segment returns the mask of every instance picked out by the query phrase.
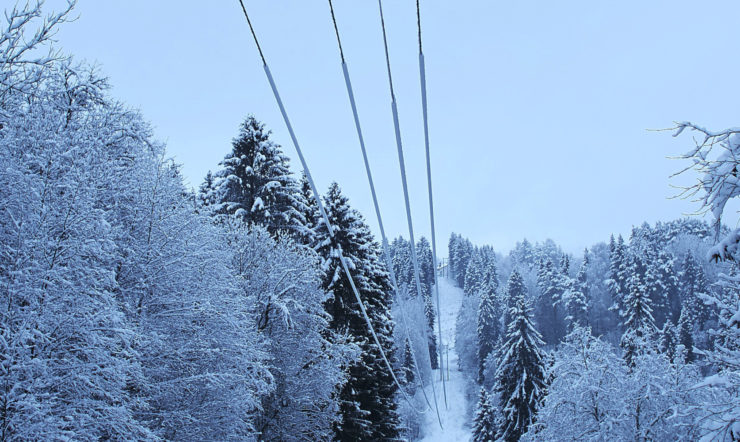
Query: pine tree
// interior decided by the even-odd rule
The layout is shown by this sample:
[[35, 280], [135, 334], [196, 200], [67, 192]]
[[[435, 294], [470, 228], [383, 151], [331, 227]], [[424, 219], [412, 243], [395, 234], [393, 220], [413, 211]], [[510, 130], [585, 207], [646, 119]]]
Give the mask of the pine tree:
[[660, 349], [668, 358], [671, 363], [673, 363], [676, 352], [676, 347], [678, 343], [676, 333], [675, 326], [669, 318], [665, 323], [660, 333], [661, 334], [660, 345]]
[[[536, 299], [535, 311], [535, 315], [542, 331], [543, 337], [548, 344], [556, 344], [565, 333], [563, 320], [565, 315], [562, 312], [563, 308], [560, 301], [567, 282], [566, 278], [559, 267], [558, 269], [550, 259], [546, 259], [540, 263], [538, 270], [538, 277], [537, 282], [540, 294]], [[564, 254], [563, 263], [563, 267], [569, 267], [569, 261]]]
[[483, 279], [483, 262], [481, 254], [478, 250], [475, 250], [470, 260], [465, 273], [464, 286], [464, 293], [469, 296], [469, 295], [478, 293], [481, 287], [481, 283]]
[[[690, 252], [687, 252], [682, 263], [681, 270], [679, 275], [678, 282], [680, 297], [680, 306], [676, 314], [678, 315], [682, 314], [681, 310], [685, 307], [689, 309], [689, 313], [698, 324], [702, 323], [709, 317], [708, 310], [704, 304], [699, 298], [699, 294], [710, 294], [709, 285], [704, 270]], [[679, 321], [678, 317], [676, 317], [675, 321]]]
[[320, 215], [317, 203], [305, 172], [302, 172], [298, 185], [298, 191], [295, 198], [296, 203], [298, 226], [298, 231], [296, 237], [298, 243], [312, 247], [316, 246], [315, 241], [315, 232]]
[[390, 319], [391, 288], [388, 275], [380, 259], [379, 249], [361, 215], [350, 207], [348, 201], [337, 184], [333, 183], [324, 199], [326, 210], [335, 233], [334, 238], [330, 238], [325, 225], [320, 223], [316, 230], [318, 255], [323, 259], [322, 268], [326, 269], [323, 286], [332, 295], [325, 306], [331, 318], [330, 327], [340, 333], [348, 333], [360, 347], [362, 352], [359, 361], [349, 367], [349, 379], [339, 393], [342, 422], [335, 426], [335, 437], [340, 440], [385, 440], [397, 438], [399, 430], [399, 418], [395, 399], [397, 389], [370, 334], [345, 273], [340, 263], [336, 250], [341, 250], [346, 260], [381, 344], [391, 363], [395, 360], [392, 336], [393, 325]]
[[221, 162], [222, 169], [217, 172], [209, 193], [201, 198], [210, 201], [216, 214], [228, 214], [235, 215], [247, 224], [257, 224], [266, 227], [270, 233], [274, 235], [283, 230], [293, 233], [300, 233], [302, 228], [298, 197], [298, 186], [289, 169], [289, 159], [282, 151], [280, 146], [270, 140], [270, 133], [254, 116], [249, 116], [241, 126], [239, 134], [233, 141], [232, 150]]
[[649, 340], [656, 330], [655, 323], [652, 313], [651, 301], [645, 283], [645, 275], [646, 267], [641, 257], [633, 257], [632, 274], [629, 280], [629, 293], [625, 299], [624, 304], [623, 324], [625, 329], [621, 343], [624, 350], [624, 358], [631, 367], [636, 353], [647, 350], [639, 347]]
[[685, 362], [690, 363], [697, 359], [693, 350], [694, 345], [693, 336], [693, 327], [691, 317], [691, 309], [686, 305], [682, 309], [677, 327], [678, 329], [678, 344], [683, 345]]
[[512, 272], [507, 283], [504, 293], [503, 306], [504, 313], [503, 314], [503, 323], [506, 328], [511, 321], [510, 312], [515, 305], [516, 299], [526, 297], [527, 289], [523, 277], [516, 267]]
[[576, 326], [586, 327], [588, 320], [588, 295], [589, 291], [587, 273], [590, 260], [587, 248], [584, 252], [584, 258], [575, 280], [570, 283], [569, 293], [567, 297], [568, 322], [571, 329]]
[[495, 291], [489, 288], [480, 292], [480, 300], [478, 312], [477, 328], [478, 338], [478, 358], [479, 362], [478, 383], [482, 385], [484, 374], [485, 362], [488, 356], [492, 351], [500, 335], [499, 323], [501, 310]]
[[540, 348], [544, 345], [539, 333], [535, 328], [531, 320], [531, 309], [521, 294], [514, 299], [514, 306], [510, 311], [511, 321], [508, 325], [507, 338], [502, 351], [502, 357], [497, 374], [498, 383], [496, 387], [496, 391], [500, 398], [503, 418], [499, 433], [501, 440], [517, 442], [535, 420], [536, 408], [545, 394], [545, 357]]
[[411, 394], [415, 393], [416, 388], [415, 384], [416, 378], [415, 372], [416, 368], [414, 361], [411, 344], [408, 338], [405, 341], [404, 357], [403, 362], [403, 374], [402, 379], [404, 384]]
[[481, 387], [479, 395], [479, 399], [476, 408], [476, 413], [474, 418], [473, 431], [473, 442], [494, 442], [496, 438], [497, 423], [495, 406], [492, 402], [489, 394], [485, 388]]
[[624, 241], [620, 234], [616, 243], [612, 234], [610, 241], [610, 257], [609, 278], [607, 282], [612, 298], [613, 303], [611, 310], [616, 311], [621, 317], [624, 313], [624, 303], [629, 291], [628, 286], [629, 268]]
[[680, 301], [678, 290], [678, 280], [674, 271], [674, 259], [672, 255], [664, 250], [660, 249], [652, 253], [648, 260], [645, 278], [648, 291], [653, 309], [653, 313], [657, 327], [662, 327], [665, 321], [672, 318], [672, 305]]

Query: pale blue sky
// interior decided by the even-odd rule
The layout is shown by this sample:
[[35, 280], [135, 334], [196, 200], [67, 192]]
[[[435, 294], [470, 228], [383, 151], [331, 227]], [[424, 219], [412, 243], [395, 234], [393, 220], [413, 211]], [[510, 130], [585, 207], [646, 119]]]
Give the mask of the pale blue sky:
[[[691, 140], [645, 130], [672, 126], [673, 120], [692, 120], [715, 129], [738, 125], [738, 57], [736, 17], [740, 17], [740, 1], [461, 1], [421, 0], [428, 82], [431, 142], [440, 255], [446, 255], [446, 241], [452, 230], [505, 252], [524, 236], [533, 241], [551, 238], [573, 253], [614, 233], [627, 234], [633, 224], [673, 219], [697, 207], [689, 202], [672, 200], [668, 176], [683, 164], [665, 158], [688, 150]], [[61, 46], [79, 58], [98, 62], [113, 84], [113, 95], [142, 111], [194, 186], [224, 157], [242, 119], [250, 112], [268, 125], [299, 171], [298, 163], [237, 1], [80, 1], [75, 11], [80, 18], [57, 34]], [[336, 180], [374, 228], [376, 224], [340, 67], [327, 1], [246, 0], [254, 25], [312, 171], [321, 190]], [[406, 234], [406, 230], [377, 5], [375, 0], [335, 0], [335, 8], [389, 235]], [[387, 0], [384, 5], [417, 234], [429, 235], [417, 55], [415, 1]], [[53, 9], [61, 0], [52, 0], [46, 6]]]

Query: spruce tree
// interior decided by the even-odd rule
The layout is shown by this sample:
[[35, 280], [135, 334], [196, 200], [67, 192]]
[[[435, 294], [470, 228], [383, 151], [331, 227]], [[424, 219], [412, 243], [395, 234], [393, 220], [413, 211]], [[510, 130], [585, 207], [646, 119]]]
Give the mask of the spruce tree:
[[405, 341], [404, 357], [403, 362], [403, 374], [402, 379], [404, 384], [411, 394], [415, 393], [416, 388], [415, 384], [416, 378], [416, 367], [414, 361], [411, 344], [408, 338]]
[[570, 329], [579, 326], [584, 327], [588, 326], [588, 284], [587, 273], [590, 260], [587, 248], [584, 252], [584, 258], [575, 280], [571, 281], [567, 300], [568, 320]]
[[496, 408], [492, 402], [489, 394], [485, 388], [481, 387], [479, 395], [479, 399], [476, 408], [476, 413], [474, 418], [473, 431], [473, 442], [494, 442], [496, 439], [497, 424], [496, 419]]
[[531, 309], [521, 293], [514, 300], [514, 306], [510, 311], [511, 322], [508, 324], [507, 337], [501, 353], [502, 357], [498, 369], [496, 390], [500, 398], [503, 418], [498, 434], [503, 441], [518, 441], [534, 421], [537, 407], [545, 393], [545, 356], [541, 349], [544, 344], [540, 334], [535, 328], [531, 318]]
[[621, 343], [624, 350], [624, 358], [628, 365], [632, 366], [636, 353], [645, 350], [641, 346], [650, 339], [656, 330], [655, 323], [652, 313], [651, 301], [645, 283], [645, 276], [646, 266], [641, 257], [634, 256], [631, 268], [632, 274], [629, 280], [629, 292], [624, 301], [624, 312], [623, 316], [624, 332]]
[[464, 286], [464, 293], [467, 295], [477, 294], [480, 290], [483, 277], [483, 262], [481, 254], [478, 250], [475, 250], [469, 262], [465, 273]]
[[273, 235], [281, 231], [288, 231], [297, 235], [302, 229], [301, 216], [298, 205], [298, 186], [289, 169], [289, 160], [280, 147], [270, 139], [270, 133], [254, 116], [249, 116], [241, 126], [239, 134], [232, 142], [232, 150], [221, 162], [222, 169], [215, 173], [208, 193], [200, 198], [212, 203], [212, 208], [216, 214], [227, 214], [236, 216], [246, 223], [262, 225]]
[[296, 238], [299, 243], [313, 248], [315, 245], [315, 231], [320, 216], [317, 203], [305, 172], [302, 172], [298, 187], [298, 191], [296, 199], [296, 206], [298, 213], [298, 218], [300, 226]]
[[678, 345], [675, 327], [672, 321], [669, 318], [665, 323], [660, 333], [661, 336], [660, 341], [660, 349], [668, 358], [671, 363], [673, 363], [676, 352], [677, 343]]
[[483, 383], [485, 363], [488, 356], [493, 350], [495, 344], [500, 336], [499, 320], [500, 320], [501, 309], [497, 297], [496, 292], [490, 288], [480, 291], [480, 298], [477, 322], [478, 346], [478, 358], [479, 364], [478, 381], [479, 385]]
[[504, 293], [503, 306], [504, 313], [503, 314], [503, 321], [504, 327], [507, 327], [511, 320], [510, 314], [511, 308], [515, 306], [515, 302], [519, 297], [526, 298], [527, 290], [523, 277], [516, 267], [512, 272], [507, 283]]
[[330, 238], [325, 224], [320, 223], [316, 229], [316, 250], [323, 261], [322, 268], [326, 269], [323, 286], [331, 295], [325, 307], [330, 316], [330, 325], [336, 332], [348, 334], [360, 347], [361, 353], [359, 360], [348, 368], [349, 378], [339, 393], [341, 415], [341, 422], [335, 426], [335, 437], [339, 440], [389, 440], [399, 436], [399, 417], [395, 400], [397, 389], [365, 322], [346, 275], [339, 261], [336, 251], [341, 250], [346, 260], [372, 323], [386, 355], [392, 364], [396, 360], [392, 337], [393, 327], [390, 317], [391, 289], [388, 275], [380, 259], [379, 249], [361, 215], [350, 207], [348, 201], [337, 184], [333, 182], [324, 200], [326, 210], [335, 233], [334, 237]]
[[629, 265], [626, 253], [627, 253], [623, 238], [620, 234], [616, 243], [612, 234], [610, 242], [610, 258], [609, 277], [607, 284], [612, 297], [613, 304], [611, 310], [616, 311], [619, 316], [624, 315], [624, 302], [628, 292]]
[[420, 270], [420, 280], [422, 287], [422, 295], [424, 299], [425, 314], [427, 319], [428, 331], [427, 330], [428, 342], [428, 346], [432, 369], [437, 369], [439, 363], [438, 358], [437, 337], [434, 331], [435, 329], [436, 314], [432, 299], [432, 290], [435, 280], [433, 260], [431, 247], [429, 242], [423, 235], [418, 242], [416, 247]]
[[662, 249], [652, 253], [648, 261], [645, 278], [649, 296], [651, 300], [656, 326], [661, 328], [667, 319], [673, 319], [672, 306], [680, 301], [678, 290], [678, 279], [674, 270], [674, 260], [673, 255]]
[[563, 267], [556, 267], [552, 260], [548, 259], [541, 262], [538, 271], [538, 278], [537, 282], [540, 294], [536, 299], [535, 311], [535, 315], [545, 340], [549, 344], [556, 344], [565, 333], [565, 329], [563, 321], [565, 315], [562, 313], [561, 298], [566, 286], [566, 278], [560, 269], [569, 267], [569, 261], [565, 254], [562, 263]]
[[691, 317], [691, 309], [686, 305], [682, 309], [677, 327], [678, 329], [678, 343], [683, 346], [685, 362], [690, 363], [694, 361], [696, 357], [693, 348], [694, 344], [693, 337], [693, 327]]
[[685, 307], [689, 309], [688, 314], [692, 316], [692, 320], [701, 325], [709, 316], [708, 310], [704, 304], [699, 298], [699, 294], [710, 294], [709, 285], [704, 270], [700, 264], [693, 256], [690, 252], [687, 252], [682, 263], [681, 269], [678, 280], [679, 290], [681, 303], [675, 320], [678, 321], [678, 315], [682, 314], [681, 310]]

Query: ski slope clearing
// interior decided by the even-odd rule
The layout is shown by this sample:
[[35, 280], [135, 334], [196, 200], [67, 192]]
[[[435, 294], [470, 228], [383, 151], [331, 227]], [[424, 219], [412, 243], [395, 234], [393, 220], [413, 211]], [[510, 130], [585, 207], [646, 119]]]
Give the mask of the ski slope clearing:
[[[439, 278], [440, 294], [441, 322], [443, 339], [442, 344], [450, 351], [445, 356], [444, 366], [446, 376], [449, 363], [449, 380], [446, 378], [447, 406], [445, 410], [441, 378], [439, 378], [439, 370], [435, 370], [435, 385], [440, 406], [440, 412], [443, 428], [440, 427], [436, 414], [432, 412], [426, 414], [424, 423], [422, 441], [433, 442], [469, 441], [471, 437], [471, 430], [466, 417], [467, 405], [464, 388], [464, 380], [462, 374], [458, 369], [458, 356], [455, 350], [455, 324], [458, 312], [462, 301], [463, 291], [455, 286], [447, 278]], [[431, 385], [426, 387], [427, 395], [433, 395]]]

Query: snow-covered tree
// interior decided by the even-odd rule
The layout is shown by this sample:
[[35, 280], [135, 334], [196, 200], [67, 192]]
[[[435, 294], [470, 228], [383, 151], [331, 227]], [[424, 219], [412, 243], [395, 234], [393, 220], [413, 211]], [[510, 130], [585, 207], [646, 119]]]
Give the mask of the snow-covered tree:
[[329, 295], [320, 288], [321, 276], [317, 256], [306, 248], [298, 246], [287, 236], [274, 241], [263, 228], [254, 228], [250, 231], [240, 222], [230, 222], [229, 227], [229, 249], [234, 255], [233, 260], [240, 293], [245, 297], [250, 297], [256, 328], [266, 341], [273, 390], [262, 398], [261, 409], [255, 425], [262, 440], [283, 440], [297, 438], [308, 440], [324, 440], [333, 437], [333, 425], [339, 420], [339, 407], [334, 393], [347, 381], [344, 368], [358, 357], [357, 347], [347, 343], [346, 336], [338, 336], [329, 329], [329, 317], [322, 305]]
[[498, 369], [495, 391], [499, 396], [503, 419], [498, 433], [501, 439], [507, 441], [518, 441], [535, 420], [536, 410], [545, 393], [545, 356], [541, 349], [544, 343], [531, 320], [531, 310], [522, 293], [513, 298], [514, 305], [509, 314], [511, 319], [507, 330], [506, 341], [501, 352], [501, 359]]
[[695, 418], [687, 411], [699, 404], [705, 397], [693, 387], [699, 379], [698, 369], [691, 364], [671, 363], [665, 355], [652, 351], [645, 351], [635, 357], [634, 366], [630, 369], [609, 344], [593, 336], [589, 329], [575, 328], [555, 353], [554, 362], [548, 374], [552, 377], [545, 399], [537, 414], [537, 422], [523, 439], [532, 440], [695, 440], [698, 434], [693, 427]]
[[388, 275], [381, 261], [379, 249], [361, 215], [349, 206], [348, 199], [342, 194], [338, 185], [333, 183], [324, 199], [326, 211], [334, 230], [334, 238], [330, 237], [324, 224], [320, 224], [316, 230], [317, 251], [322, 260], [321, 268], [325, 270], [323, 286], [331, 295], [326, 304], [331, 327], [335, 332], [349, 335], [361, 347], [360, 359], [348, 367], [349, 377], [339, 394], [341, 414], [341, 420], [335, 427], [335, 437], [341, 440], [374, 440], [391, 439], [397, 437], [399, 429], [399, 420], [396, 401], [397, 389], [366, 324], [347, 277], [340, 262], [337, 250], [341, 250], [365, 305], [368, 314], [386, 355], [391, 363], [395, 365], [395, 350], [392, 339], [393, 324], [390, 320], [391, 289]]
[[612, 309], [617, 312], [620, 317], [624, 314], [625, 305], [625, 300], [629, 292], [629, 285], [630, 271], [628, 251], [623, 239], [620, 234], [617, 241], [615, 241], [613, 235], [610, 240], [610, 258], [609, 277], [607, 282], [613, 301]]
[[587, 328], [575, 327], [555, 353], [554, 363], [547, 373], [552, 379], [543, 403], [537, 414], [537, 423], [525, 436], [523, 440], [602, 440], [609, 435], [620, 439], [621, 434], [615, 432], [625, 406], [623, 390], [627, 372], [624, 363], [609, 345], [601, 340], [592, 336], [591, 330]]
[[651, 301], [647, 291], [645, 280], [646, 265], [641, 258], [634, 256], [631, 268], [631, 276], [628, 282], [629, 292], [624, 299], [623, 315], [624, 333], [620, 344], [624, 350], [624, 357], [628, 364], [632, 367], [635, 354], [645, 350], [644, 346], [653, 336], [656, 331], [655, 322], [652, 313]]
[[[738, 161], [740, 150], [740, 131], [733, 129], [715, 132], [688, 122], [678, 123], [676, 137], [687, 129], [699, 132], [699, 139], [689, 152], [682, 156], [692, 163], [685, 171], [693, 170], [700, 174], [696, 184], [686, 189], [687, 194], [699, 195], [703, 209], [710, 210], [716, 219], [714, 225], [718, 243], [709, 252], [710, 259], [732, 263], [736, 271], [739, 260], [740, 229], [736, 229], [719, 238], [722, 231], [722, 219], [727, 203], [740, 195], [740, 184], [737, 179]], [[699, 296], [703, 301], [716, 307], [718, 311], [718, 319], [723, 340], [712, 352], [705, 352], [708, 360], [718, 369], [718, 373], [706, 379], [704, 385], [717, 394], [701, 408], [704, 417], [701, 422], [701, 434], [706, 439], [740, 439], [740, 407], [737, 400], [740, 387], [740, 303], [737, 299], [737, 293], [740, 288], [740, 279], [736, 276], [724, 275], [721, 279], [725, 289], [721, 295], [707, 293]], [[732, 295], [724, 296], [729, 291]]]
[[496, 433], [499, 424], [496, 413], [496, 407], [492, 401], [489, 394], [483, 386], [480, 390], [478, 402], [476, 406], [476, 411], [474, 419], [472, 440], [475, 442], [493, 442], [497, 440]]
[[280, 147], [270, 139], [270, 133], [254, 116], [250, 116], [241, 124], [239, 135], [233, 140], [232, 150], [221, 162], [222, 169], [214, 174], [214, 181], [208, 194], [203, 196], [203, 201], [213, 201], [212, 209], [218, 214], [226, 214], [235, 215], [246, 223], [262, 225], [273, 235], [280, 231], [288, 231], [297, 235], [302, 234], [306, 220], [302, 217], [298, 186], [289, 169], [289, 160]]
[[478, 347], [478, 359], [479, 363], [478, 384], [483, 382], [484, 363], [502, 334], [500, 323], [502, 310], [497, 293], [489, 289], [479, 291], [479, 305], [477, 321]]

